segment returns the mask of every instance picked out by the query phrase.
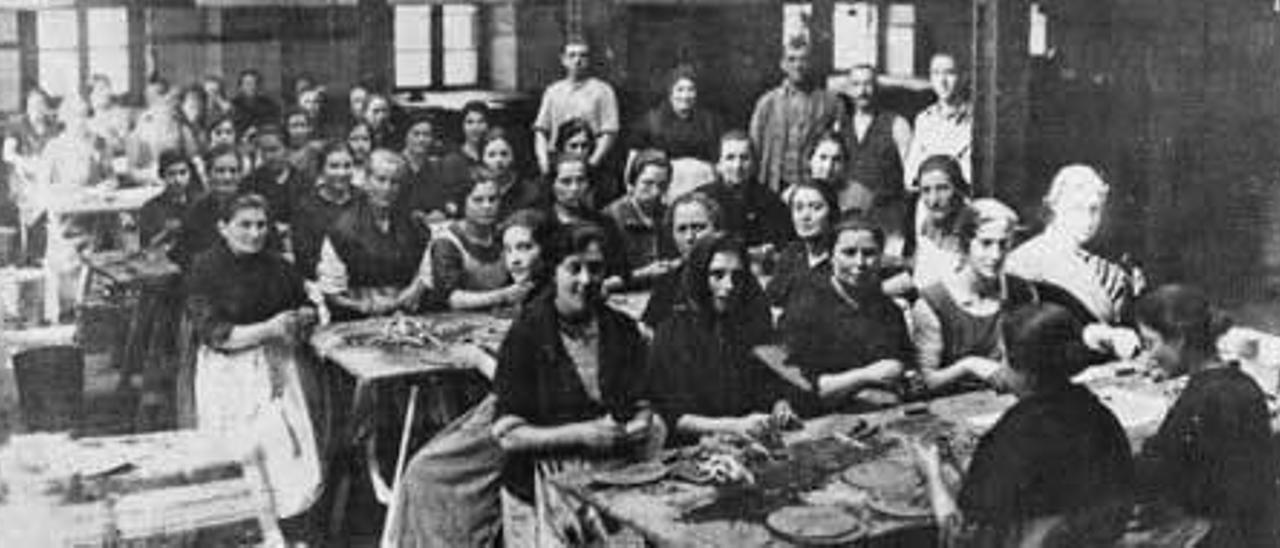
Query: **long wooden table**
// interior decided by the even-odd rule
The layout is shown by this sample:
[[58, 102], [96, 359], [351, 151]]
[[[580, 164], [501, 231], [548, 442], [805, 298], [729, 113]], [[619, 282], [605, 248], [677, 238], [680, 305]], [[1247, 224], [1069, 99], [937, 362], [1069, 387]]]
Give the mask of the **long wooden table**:
[[[555, 485], [661, 546], [765, 546], [788, 545], [768, 531], [762, 519], [769, 507], [754, 515], [705, 519], [690, 518], [697, 514], [708, 515], [707, 509], [723, 501], [729, 491], [713, 486], [691, 484], [671, 478], [640, 487], [602, 487], [594, 483], [593, 473], [578, 471], [551, 478]], [[784, 440], [789, 447], [839, 439], [857, 420], [867, 421], [881, 428], [880, 438], [903, 439], [945, 433], [974, 440], [1016, 401], [1010, 396], [985, 391], [932, 400], [924, 407], [908, 405], [861, 415], [832, 415], [807, 421], [803, 430], [786, 434]], [[1178, 386], [1157, 384], [1136, 376], [1121, 377], [1105, 376], [1089, 384], [1120, 419], [1137, 451], [1142, 441], [1154, 433]], [[867, 494], [839, 478], [847, 468], [868, 466], [885, 456], [867, 452], [867, 458], [831, 472], [816, 488], [801, 494], [795, 503], [840, 506], [863, 518], [871, 538], [931, 526], [932, 518], [898, 518], [876, 512], [867, 506]], [[953, 446], [962, 463], [967, 463], [975, 444], [961, 443]], [[901, 443], [890, 452], [907, 450]], [[849, 446], [849, 453], [857, 452], [859, 447]]]

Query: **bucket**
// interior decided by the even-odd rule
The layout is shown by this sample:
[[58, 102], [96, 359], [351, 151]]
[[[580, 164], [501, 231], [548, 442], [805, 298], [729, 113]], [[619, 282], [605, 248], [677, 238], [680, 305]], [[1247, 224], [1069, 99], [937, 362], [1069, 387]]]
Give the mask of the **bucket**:
[[19, 405], [27, 432], [75, 430], [79, 425], [83, 410], [84, 378], [84, 358], [81, 349], [71, 346], [55, 346], [25, 350], [12, 358], [18, 389]]

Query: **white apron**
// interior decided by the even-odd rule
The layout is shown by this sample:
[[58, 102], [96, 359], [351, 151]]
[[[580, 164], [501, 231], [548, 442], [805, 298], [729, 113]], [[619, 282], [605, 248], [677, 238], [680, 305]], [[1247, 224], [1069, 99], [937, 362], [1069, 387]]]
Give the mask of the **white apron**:
[[[321, 492], [322, 470], [312, 425], [297, 371], [297, 355], [293, 346], [282, 343], [272, 343], [234, 352], [222, 352], [202, 345], [198, 352], [195, 377], [195, 392], [197, 428], [224, 437], [228, 443], [238, 446], [247, 455], [260, 448], [263, 452], [267, 481], [271, 488], [277, 515], [282, 518], [297, 515], [310, 507]], [[278, 379], [279, 387], [273, 390], [273, 374]]]

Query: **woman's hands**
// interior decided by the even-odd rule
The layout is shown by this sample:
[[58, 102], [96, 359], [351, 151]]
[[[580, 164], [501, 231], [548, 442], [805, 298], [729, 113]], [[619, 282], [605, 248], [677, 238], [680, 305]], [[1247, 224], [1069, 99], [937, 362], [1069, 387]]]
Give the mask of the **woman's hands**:
[[679, 268], [681, 263], [680, 259], [659, 259], [635, 270], [631, 273], [634, 279], [651, 279], [659, 277]]
[[911, 440], [910, 445], [918, 466], [928, 482], [928, 489], [935, 517], [944, 535], [958, 519], [959, 511], [954, 500], [948, 491], [943, 478], [941, 452], [936, 443]]
[[1087, 347], [1093, 350], [1109, 352], [1119, 358], [1126, 360], [1135, 358], [1142, 348], [1141, 342], [1135, 330], [1123, 327], [1113, 327], [1103, 323], [1094, 323], [1086, 326], [1082, 334], [1083, 340]]
[[501, 290], [500, 300], [503, 305], [518, 305], [525, 300], [534, 287], [534, 282], [527, 280], [514, 283]]
[[315, 308], [306, 306], [278, 313], [269, 320], [271, 326], [270, 333], [277, 338], [288, 340], [301, 340], [306, 337], [310, 330], [318, 322], [318, 314]]
[[648, 439], [656, 427], [655, 421], [656, 417], [651, 409], [640, 409], [633, 418], [625, 423], [620, 423], [611, 416], [605, 415], [593, 420], [579, 423], [576, 428], [575, 437], [579, 444], [589, 449], [599, 451], [608, 451], [627, 445], [638, 444]]

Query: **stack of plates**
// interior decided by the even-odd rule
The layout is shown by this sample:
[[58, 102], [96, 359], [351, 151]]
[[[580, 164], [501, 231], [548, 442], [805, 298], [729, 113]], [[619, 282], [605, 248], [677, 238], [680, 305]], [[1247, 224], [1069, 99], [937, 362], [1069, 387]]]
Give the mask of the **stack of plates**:
[[789, 541], [806, 545], [829, 546], [841, 545], [856, 541], [866, 534], [866, 528], [860, 519], [835, 506], [788, 506], [775, 511], [766, 518], [766, 525], [775, 534]]

